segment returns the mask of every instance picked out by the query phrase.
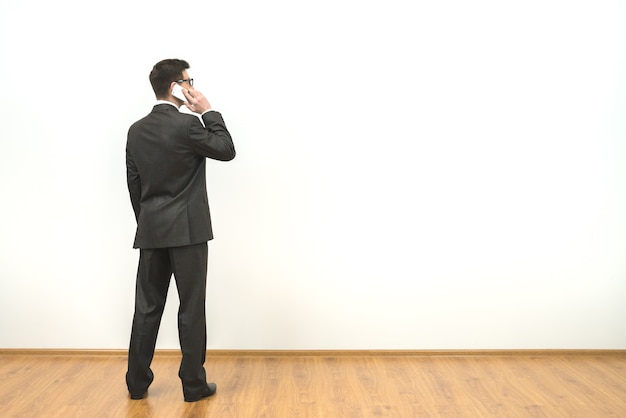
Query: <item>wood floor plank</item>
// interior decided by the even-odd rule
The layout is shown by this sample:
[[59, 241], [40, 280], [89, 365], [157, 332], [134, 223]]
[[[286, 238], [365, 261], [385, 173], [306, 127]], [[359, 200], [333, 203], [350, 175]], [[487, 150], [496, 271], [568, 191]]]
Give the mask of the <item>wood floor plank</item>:
[[626, 417], [626, 355], [535, 355], [439, 356], [395, 356], [372, 355], [336, 356], [322, 354], [313, 356], [208, 356], [206, 365], [208, 377], [218, 384], [218, 393], [214, 397], [194, 403], [183, 403], [181, 385], [177, 376], [180, 357], [172, 355], [156, 356], [153, 365], [155, 379], [145, 400], [129, 400], [124, 381], [126, 355], [0, 355], [0, 417], [198, 417], [213, 416], [229, 418], [408, 417]]

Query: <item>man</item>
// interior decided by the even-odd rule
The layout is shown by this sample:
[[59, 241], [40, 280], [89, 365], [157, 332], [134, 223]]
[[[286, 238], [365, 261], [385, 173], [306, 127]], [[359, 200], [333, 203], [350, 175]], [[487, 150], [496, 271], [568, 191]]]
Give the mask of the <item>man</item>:
[[[134, 247], [140, 249], [136, 286], [135, 307], [128, 358], [127, 384], [131, 399], [143, 399], [153, 379], [153, 374], [150, 368], [171, 276], [174, 275], [179, 296], [178, 326], [182, 358], [179, 371], [185, 401], [193, 402], [212, 395], [216, 392], [216, 384], [207, 382], [204, 366], [206, 351], [206, 328], [205, 305], [208, 249], [207, 242], [213, 238], [207, 197], [205, 168], [206, 158], [228, 161], [235, 157], [234, 145], [220, 113], [214, 111], [205, 96], [193, 88], [193, 80], [187, 75], [188, 63], [177, 59], [167, 59], [155, 64], [149, 78], [158, 101], [151, 113], [131, 126], [128, 133], [126, 152], [127, 176], [128, 187], [137, 225]], [[198, 116], [179, 112], [179, 107], [183, 104], [201, 117], [204, 127]], [[174, 91], [182, 87], [182, 96]]]

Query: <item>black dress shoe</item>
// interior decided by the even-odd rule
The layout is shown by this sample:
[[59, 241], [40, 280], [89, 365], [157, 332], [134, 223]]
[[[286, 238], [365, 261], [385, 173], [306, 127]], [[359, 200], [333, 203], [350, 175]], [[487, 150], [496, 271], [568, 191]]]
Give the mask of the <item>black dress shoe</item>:
[[147, 391], [143, 392], [145, 393], [140, 394], [136, 394], [130, 393], [130, 399], [134, 400], [138, 400], [142, 399], [147, 395]]
[[184, 398], [185, 402], [195, 402], [207, 397], [209, 397], [215, 394], [216, 392], [216, 384], [214, 383], [208, 383], [207, 386], [206, 391], [199, 395], [200, 396], [192, 397], [186, 397]]

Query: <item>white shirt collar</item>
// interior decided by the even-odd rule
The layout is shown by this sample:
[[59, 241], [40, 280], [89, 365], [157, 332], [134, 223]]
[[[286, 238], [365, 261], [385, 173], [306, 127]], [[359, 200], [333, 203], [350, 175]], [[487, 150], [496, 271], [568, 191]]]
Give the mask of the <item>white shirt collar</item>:
[[179, 109], [177, 105], [169, 101], [163, 100], [157, 100], [156, 105], [164, 104], [168, 104], [177, 108], [178, 109]]

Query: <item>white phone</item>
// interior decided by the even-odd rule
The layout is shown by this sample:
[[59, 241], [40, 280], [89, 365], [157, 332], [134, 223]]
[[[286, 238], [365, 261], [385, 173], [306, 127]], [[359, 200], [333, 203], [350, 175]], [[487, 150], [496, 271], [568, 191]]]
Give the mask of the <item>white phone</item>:
[[184, 94], [180, 85], [176, 83], [173, 88], [172, 93], [173, 96], [185, 102], [187, 102], [187, 99]]

